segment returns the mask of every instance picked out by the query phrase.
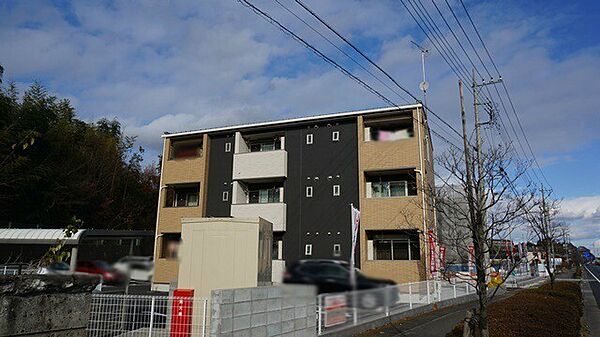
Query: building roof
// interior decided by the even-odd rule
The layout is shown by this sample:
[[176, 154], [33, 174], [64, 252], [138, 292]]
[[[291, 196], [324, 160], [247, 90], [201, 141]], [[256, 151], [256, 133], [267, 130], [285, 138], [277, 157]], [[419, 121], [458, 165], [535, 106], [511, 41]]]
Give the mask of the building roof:
[[280, 125], [284, 124], [305, 122], [323, 120], [321, 119], [339, 118], [385, 112], [410, 109], [411, 109], [423, 106], [419, 103], [417, 104], [388, 107], [359, 110], [326, 114], [287, 119], [268, 121], [220, 127], [195, 130], [186, 131], [174, 133], [166, 133], [161, 136], [164, 138], [168, 138], [173, 137], [216, 132], [227, 131], [249, 128]]
[[9, 228], [0, 228], [0, 244], [55, 244], [60, 240], [69, 245], [77, 245], [84, 237], [91, 237], [99, 239], [109, 238], [130, 239], [135, 238], [150, 237], [154, 237], [154, 232], [150, 231], [130, 230], [113, 230], [91, 229], [80, 229], [70, 238], [65, 238], [63, 229], [31, 229]]
[[77, 244], [85, 231], [85, 229], [79, 231], [69, 238], [64, 237], [64, 229], [34, 229], [2, 228], [0, 231], [0, 243], [9, 244], [54, 244], [59, 240], [64, 240], [64, 244]]

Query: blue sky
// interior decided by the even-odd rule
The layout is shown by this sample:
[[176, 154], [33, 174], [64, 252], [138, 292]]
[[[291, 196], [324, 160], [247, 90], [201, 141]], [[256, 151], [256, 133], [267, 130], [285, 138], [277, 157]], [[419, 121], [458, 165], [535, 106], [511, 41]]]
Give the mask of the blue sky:
[[[90, 121], [103, 117], [118, 118], [147, 150], [146, 161], [154, 161], [161, 145], [160, 134], [165, 132], [381, 106], [386, 104], [350, 80], [234, 0], [210, 1], [125, 0], [119, 1], [7, 1], [0, 2], [0, 63], [6, 68], [5, 77], [23, 89], [37, 79], [57, 96], [69, 98], [81, 118]], [[589, 245], [600, 238], [600, 113], [600, 1], [571, 1], [465, 1], [505, 79], [532, 147], [557, 196], [564, 199], [562, 217], [572, 224], [573, 237], [580, 243]], [[304, 1], [386, 69], [412, 92], [417, 93], [420, 80], [420, 57], [410, 40], [423, 44], [434, 52], [426, 59], [431, 107], [453, 125], [459, 125], [456, 78], [398, 1]], [[274, 2], [253, 1], [338, 61], [365, 77], [355, 66]], [[308, 19], [291, 0], [280, 1]], [[452, 0], [451, 4], [467, 24], [459, 2]], [[437, 17], [430, 0], [423, 0], [424, 5]], [[446, 8], [443, 0], [434, 0], [442, 8]]]

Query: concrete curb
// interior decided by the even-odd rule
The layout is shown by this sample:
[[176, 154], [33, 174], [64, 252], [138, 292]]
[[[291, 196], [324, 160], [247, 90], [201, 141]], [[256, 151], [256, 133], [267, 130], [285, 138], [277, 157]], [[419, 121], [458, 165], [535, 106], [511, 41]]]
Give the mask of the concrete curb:
[[345, 329], [323, 333], [322, 336], [335, 337], [350, 336], [359, 334], [369, 330], [378, 328], [392, 321], [400, 320], [401, 319], [415, 316], [432, 311], [452, 306], [477, 300], [477, 294], [472, 294], [470, 295], [462, 296], [454, 299], [450, 299], [422, 306], [409, 310], [388, 316], [375, 319]]

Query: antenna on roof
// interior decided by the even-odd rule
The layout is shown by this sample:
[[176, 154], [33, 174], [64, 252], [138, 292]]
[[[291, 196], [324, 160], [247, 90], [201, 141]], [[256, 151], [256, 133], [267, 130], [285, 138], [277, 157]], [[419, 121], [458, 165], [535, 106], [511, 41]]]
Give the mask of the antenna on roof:
[[410, 42], [417, 47], [420, 51], [421, 52], [422, 74], [422, 81], [419, 85], [420, 90], [423, 91], [423, 102], [424, 106], [427, 106], [426, 97], [426, 93], [429, 87], [429, 83], [426, 81], [425, 64], [425, 59], [429, 54], [429, 50], [425, 48], [413, 41]]

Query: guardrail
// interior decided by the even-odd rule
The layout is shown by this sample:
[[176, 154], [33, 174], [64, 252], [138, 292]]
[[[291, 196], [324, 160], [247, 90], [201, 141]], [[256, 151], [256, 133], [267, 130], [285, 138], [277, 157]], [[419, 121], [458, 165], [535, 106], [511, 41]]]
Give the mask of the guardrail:
[[426, 281], [402, 284], [373, 289], [340, 293], [322, 294], [317, 297], [317, 334], [321, 335], [331, 332], [339, 331], [368, 322], [414, 309], [415, 308], [446, 300], [469, 295], [475, 293], [472, 285], [468, 282], [463, 280], [449, 281], [430, 280]]
[[204, 337], [207, 333], [207, 310], [208, 300], [203, 298], [163, 296], [102, 294], [92, 294], [92, 301], [87, 331], [87, 335], [91, 337], [136, 336], [166, 336], [177, 336]]

